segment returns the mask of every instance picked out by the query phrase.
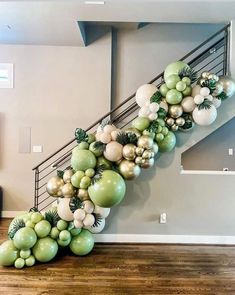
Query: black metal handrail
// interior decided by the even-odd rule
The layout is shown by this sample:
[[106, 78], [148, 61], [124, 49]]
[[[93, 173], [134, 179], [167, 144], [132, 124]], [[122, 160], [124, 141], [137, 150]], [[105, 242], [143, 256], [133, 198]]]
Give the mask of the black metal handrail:
[[[214, 34], [180, 59], [181, 61], [185, 61], [199, 73], [207, 66], [211, 64], [213, 69], [215, 69], [215, 73], [221, 73], [226, 74], [228, 69], [228, 43], [229, 39], [228, 37], [230, 24], [228, 24]], [[44, 206], [41, 210], [50, 205], [54, 200], [45, 205], [46, 200], [50, 200], [50, 196], [43, 197], [46, 192], [45, 188], [47, 177], [59, 167], [63, 167], [67, 163], [70, 158], [71, 154], [76, 138], [74, 138], [67, 143], [36, 166], [33, 169], [35, 173], [35, 193], [34, 206], [37, 207], [43, 204]], [[138, 106], [135, 101], [132, 101], [136, 94], [132, 94], [120, 104], [108, 112], [87, 128], [86, 131], [90, 131], [105, 119], [112, 115], [112, 122], [116, 124], [121, 124], [126, 119], [133, 114], [134, 116]], [[147, 83], [155, 83], [157, 87], [163, 83], [163, 72]], [[133, 120], [133, 117], [119, 127], [123, 128]], [[216, 51], [215, 57], [211, 56]], [[63, 155], [59, 155], [62, 151]], [[220, 37], [221, 33], [224, 36]], [[202, 65], [203, 61], [206, 63]]]

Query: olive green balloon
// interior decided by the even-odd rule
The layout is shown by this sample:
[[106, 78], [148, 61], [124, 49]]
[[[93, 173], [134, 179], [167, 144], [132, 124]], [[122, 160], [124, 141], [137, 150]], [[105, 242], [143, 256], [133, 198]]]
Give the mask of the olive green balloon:
[[96, 164], [96, 158], [94, 154], [89, 150], [81, 150], [77, 149], [73, 151], [71, 159], [71, 165], [74, 170], [77, 171], [81, 170], [84, 171], [90, 168], [95, 168]]
[[165, 79], [166, 86], [170, 89], [175, 89], [178, 82], [180, 82], [180, 77], [178, 75], [174, 74], [173, 74], [169, 76]]
[[112, 163], [103, 156], [101, 156], [97, 158], [97, 162], [96, 167], [100, 167], [102, 164], [103, 169], [106, 170], [111, 170], [112, 168]]
[[166, 95], [169, 90], [169, 89], [165, 83], [161, 85], [159, 89], [159, 90], [163, 97], [166, 97]]
[[174, 105], [172, 104], [178, 104], [182, 101], [183, 97], [182, 93], [176, 90], [176, 89], [172, 89], [167, 92], [166, 99], [167, 103]]
[[0, 266], [10, 266], [14, 264], [15, 260], [19, 257], [19, 253], [18, 249], [14, 246], [14, 244], [12, 240], [8, 240], [4, 242], [0, 245]]
[[181, 61], [177, 61], [172, 63], [167, 66], [164, 72], [164, 80], [171, 75], [176, 74], [174, 75], [178, 75], [180, 71], [184, 68], [189, 68], [189, 66], [185, 63]]
[[80, 234], [77, 235], [73, 237], [69, 245], [70, 249], [75, 255], [82, 256], [86, 255], [91, 252], [94, 246], [94, 238], [92, 234], [89, 230], [83, 229]]
[[37, 243], [35, 245], [32, 250], [33, 254], [38, 261], [41, 262], [48, 262], [53, 259], [56, 255], [58, 251], [58, 245], [56, 241], [49, 237], [45, 237], [45, 238], [38, 239]]
[[176, 142], [176, 138], [174, 133], [170, 131], [169, 131], [167, 135], [165, 136], [163, 140], [158, 142], [159, 151], [162, 152], [169, 152], [174, 149]]
[[150, 120], [148, 118], [142, 117], [138, 117], [132, 122], [132, 126], [138, 130], [141, 131], [143, 131], [148, 128], [150, 124]]

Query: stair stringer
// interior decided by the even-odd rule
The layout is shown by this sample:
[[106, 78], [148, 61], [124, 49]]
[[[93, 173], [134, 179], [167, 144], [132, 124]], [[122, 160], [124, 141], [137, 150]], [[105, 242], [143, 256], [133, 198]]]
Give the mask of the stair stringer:
[[[234, 190], [235, 190], [234, 180], [231, 176], [205, 175], [181, 175], [181, 154], [189, 148], [199, 142], [231, 119], [235, 116], [235, 96], [222, 103], [218, 113], [217, 121], [212, 125], [208, 127], [197, 126], [191, 133], [177, 133], [177, 145], [174, 151], [159, 155], [155, 165], [151, 169], [143, 170], [141, 176], [133, 181], [127, 182], [127, 192], [125, 198], [119, 206], [112, 208], [110, 217], [107, 220], [106, 228], [103, 233], [110, 234], [137, 234], [166, 235], [170, 234], [179, 235], [235, 235], [235, 216], [234, 212], [235, 204]], [[166, 225], [159, 224], [159, 214], [166, 211], [168, 220]]]

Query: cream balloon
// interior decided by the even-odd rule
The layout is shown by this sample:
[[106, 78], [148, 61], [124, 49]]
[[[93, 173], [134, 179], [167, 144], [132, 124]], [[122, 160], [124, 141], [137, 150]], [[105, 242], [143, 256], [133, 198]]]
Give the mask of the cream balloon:
[[136, 92], [136, 101], [139, 106], [142, 107], [146, 104], [146, 102], [150, 101], [150, 99], [154, 93], [158, 90], [156, 86], [152, 84], [145, 84], [141, 86], [140, 86]]
[[158, 118], [158, 114], [156, 113], [150, 113], [148, 116], [149, 120], [152, 121], [156, 120]]
[[116, 130], [116, 127], [113, 125], [109, 124], [105, 126], [104, 125], [103, 132], [111, 134], [111, 132]]
[[168, 111], [168, 105], [166, 101], [161, 101], [163, 102], [160, 102], [159, 106], [165, 110], [167, 113]]
[[195, 85], [192, 89], [192, 91], [191, 96], [194, 97], [199, 94], [200, 94], [200, 91], [202, 87], [199, 85]]
[[86, 213], [90, 213], [91, 214], [94, 210], [94, 205], [92, 201], [88, 200], [87, 200], [83, 202], [83, 208], [84, 206], [83, 210], [84, 209]]
[[105, 219], [106, 218], [107, 218], [110, 213], [110, 208], [104, 208], [97, 205], [95, 205], [94, 213], [98, 214], [100, 217]]
[[85, 216], [85, 220], [84, 218], [83, 223], [85, 227], [92, 226], [95, 222], [95, 218], [93, 214], [88, 214]]
[[74, 213], [73, 212], [74, 219], [78, 220], [83, 221], [86, 215], [86, 212], [84, 210], [79, 208], [80, 209], [76, 209]]
[[70, 202], [70, 198], [61, 198], [58, 205], [57, 210], [57, 212], [60, 218], [66, 221], [72, 221], [74, 219], [72, 211], [70, 209], [70, 205], [69, 207]]
[[107, 144], [112, 140], [111, 135], [111, 134], [107, 132], [102, 132], [104, 133], [100, 134], [99, 139], [102, 143]]
[[74, 173], [75, 172], [71, 169], [67, 170], [66, 170], [63, 175], [63, 179], [65, 183], [67, 183], [71, 182], [71, 178]]
[[115, 141], [112, 141], [106, 145], [106, 148], [104, 152], [104, 157], [108, 160], [112, 162], [116, 162], [121, 160], [122, 159], [122, 155], [123, 147], [122, 145]]
[[80, 220], [75, 219], [74, 222], [75, 229], [76, 228], [83, 228], [84, 225], [82, 221]]
[[[193, 98], [194, 97], [188, 96], [186, 97], [182, 100], [181, 105], [183, 109], [183, 111], [189, 113], [193, 111], [195, 109], [196, 105]], [[172, 126], [174, 124], [173, 122]]]

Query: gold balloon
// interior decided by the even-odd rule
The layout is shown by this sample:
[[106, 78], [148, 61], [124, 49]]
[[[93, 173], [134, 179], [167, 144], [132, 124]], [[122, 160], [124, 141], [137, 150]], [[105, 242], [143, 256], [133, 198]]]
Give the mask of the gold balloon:
[[134, 133], [137, 137], [138, 139], [141, 135], [141, 133], [138, 129], [134, 128], [129, 128], [124, 131], [127, 133]]
[[171, 105], [169, 108], [169, 112], [172, 118], [176, 118], [180, 117], [183, 113], [183, 109], [181, 105]]
[[141, 165], [143, 159], [141, 158], [143, 157], [138, 156], [135, 158], [135, 162], [137, 165]]
[[65, 197], [71, 197], [73, 196], [75, 191], [73, 185], [70, 183], [66, 183], [62, 188], [62, 195]]
[[228, 96], [226, 97], [230, 97], [234, 95], [235, 93], [235, 83], [231, 77], [227, 76], [220, 76], [219, 78], [219, 82], [223, 87], [223, 92]]
[[172, 126], [171, 125], [171, 130], [174, 131], [178, 131], [179, 126], [175, 124]]
[[142, 163], [141, 163], [140, 167], [146, 169], [152, 167], [154, 164], [154, 158], [149, 158], [151, 159], [143, 159]]
[[65, 183], [67, 183], [71, 182], [71, 178], [74, 173], [75, 172], [71, 169], [67, 170], [66, 170], [63, 175], [63, 179]]
[[210, 74], [210, 72], [203, 72], [201, 75], [202, 78], [204, 79], [208, 79], [208, 78]]
[[89, 197], [88, 190], [84, 189], [79, 189], [77, 195], [82, 201], [83, 201], [91, 199]]
[[133, 144], [126, 144], [123, 148], [123, 156], [126, 160], [130, 160], [131, 161], [135, 159], [136, 155], [135, 150], [136, 150], [136, 146]]
[[143, 152], [144, 152], [144, 148], [140, 147], [137, 147], [135, 151], [136, 155], [138, 156], [142, 156]]
[[61, 190], [64, 184], [64, 183], [63, 179], [58, 176], [55, 176], [51, 178], [48, 182], [46, 186], [46, 189], [49, 195], [55, 197], [61, 196], [62, 194]]
[[199, 81], [198, 81], [201, 86], [203, 86], [203, 85], [206, 81], [206, 79], [202, 78], [203, 79], [199, 79]]
[[212, 95], [215, 96], [216, 96], [222, 93], [223, 89], [223, 87], [222, 83], [218, 82], [217, 82], [215, 86], [216, 86], [215, 90], [214, 90]]
[[126, 180], [131, 180], [139, 176], [141, 171], [141, 168], [132, 161], [124, 160], [122, 160], [118, 167], [121, 174]]
[[138, 142], [138, 147], [141, 147], [145, 149], [151, 149], [153, 146], [153, 142], [154, 144], [153, 138], [150, 137], [146, 135], [141, 135], [143, 136], [139, 137]]
[[173, 118], [167, 118], [166, 121], [167, 125], [170, 126], [174, 125], [175, 121]]
[[185, 123], [185, 119], [181, 117], [180, 117], [176, 119], [176, 125], [179, 126], [183, 126]]
[[143, 153], [142, 158], [144, 159], [148, 159], [152, 158], [152, 151], [150, 150], [145, 150]]

